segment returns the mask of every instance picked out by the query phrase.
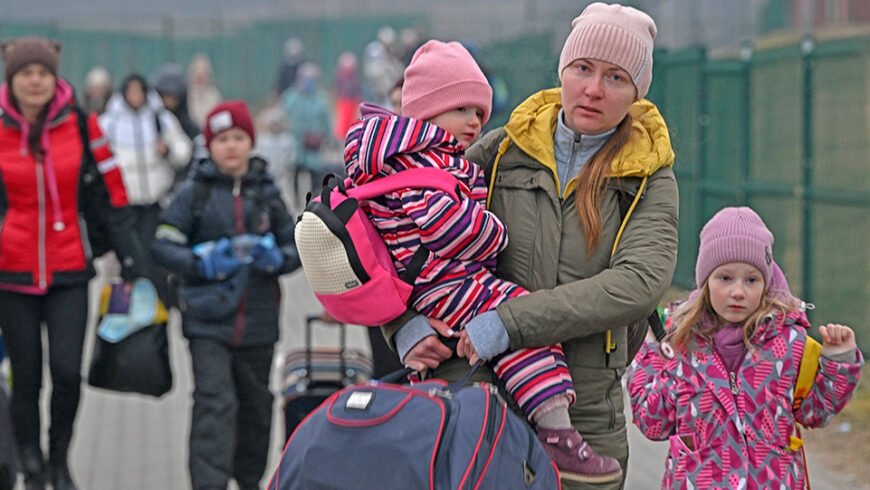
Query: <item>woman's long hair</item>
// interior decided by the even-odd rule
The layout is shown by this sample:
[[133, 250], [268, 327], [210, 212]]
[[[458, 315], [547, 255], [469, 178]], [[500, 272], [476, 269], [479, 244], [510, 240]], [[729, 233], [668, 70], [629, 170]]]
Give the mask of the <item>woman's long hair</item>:
[[[668, 339], [671, 344], [677, 351], [686, 353], [693, 337], [699, 335], [708, 338], [724, 324], [714, 310], [710, 301], [710, 293], [708, 282], [705, 281], [697, 296], [682, 304], [675, 312], [672, 318], [672, 323], [676, 326]], [[757, 327], [768, 314], [779, 312], [783, 313], [796, 311], [798, 307], [780, 300], [766, 292], [762, 298], [758, 307], [744, 322], [742, 327], [744, 343], [749, 349], [753, 348], [749, 340]]]
[[[41, 141], [42, 133], [45, 127], [47, 116], [50, 108], [51, 100], [41, 109], [34, 123], [30, 125], [30, 129], [27, 142], [30, 153], [35, 156], [41, 156], [45, 153]], [[21, 109], [16, 98], [12, 92], [11, 86], [8, 93], [13, 106], [20, 115]]]
[[607, 140], [604, 144], [582, 168], [576, 180], [575, 195], [577, 212], [583, 229], [586, 242], [587, 253], [592, 253], [600, 242], [602, 231], [602, 222], [600, 208], [601, 201], [609, 171], [615, 158], [627, 143], [631, 134], [632, 122], [632, 117], [628, 113], [623, 120], [617, 125], [616, 130]]

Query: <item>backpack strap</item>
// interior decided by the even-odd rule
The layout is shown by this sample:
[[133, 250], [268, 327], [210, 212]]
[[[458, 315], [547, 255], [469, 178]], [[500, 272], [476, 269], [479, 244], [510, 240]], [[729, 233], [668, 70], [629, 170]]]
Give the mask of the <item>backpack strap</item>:
[[163, 127], [162, 123], [160, 119], [160, 113], [163, 111], [154, 111], [154, 122], [156, 131], [158, 136], [161, 137], [163, 136]]
[[191, 238], [197, 234], [201, 221], [205, 205], [210, 193], [212, 185], [211, 182], [201, 179], [193, 179], [193, 199], [191, 207], [191, 212], [193, 219], [189, 238]]
[[[98, 168], [96, 159], [92, 152], [91, 145], [90, 136], [87, 123], [88, 113], [76, 104], [72, 106], [77, 119], [77, 125], [83, 153], [82, 158], [83, 158], [80, 179], [85, 188], [92, 186], [97, 179], [102, 179], [102, 176]], [[89, 192], [79, 192], [79, 210], [84, 209], [83, 202], [88, 196]]]
[[510, 136], [505, 136], [505, 137], [500, 144], [495, 158], [490, 172], [490, 176], [486, 201], [486, 208], [489, 209], [491, 201], [491, 197], [493, 194], [494, 186], [496, 178], [497, 169], [501, 159], [510, 147], [511, 141]]
[[[803, 401], [809, 393], [814, 383], [816, 375], [818, 371], [822, 347], [820, 343], [811, 337], [807, 336], [799, 368], [797, 380], [795, 384], [794, 391], [793, 411], [798, 410]], [[800, 451], [804, 469], [804, 476], [808, 490], [810, 490], [810, 483], [804, 443], [799, 425], [795, 423], [796, 436], [790, 436], [789, 447], [792, 451]]]
[[[440, 190], [448, 194], [458, 201], [459, 197], [458, 189], [459, 182], [453, 175], [443, 169], [437, 168], [415, 168], [401, 171], [395, 174], [380, 178], [357, 187], [348, 188], [347, 196], [359, 200], [370, 199], [386, 193], [408, 188], [422, 188]], [[346, 182], [347, 188], [351, 185]]]
[[797, 379], [794, 389], [794, 395], [793, 410], [797, 410], [812, 388], [818, 370], [822, 347], [820, 343], [811, 337], [807, 336], [804, 349], [802, 356]]

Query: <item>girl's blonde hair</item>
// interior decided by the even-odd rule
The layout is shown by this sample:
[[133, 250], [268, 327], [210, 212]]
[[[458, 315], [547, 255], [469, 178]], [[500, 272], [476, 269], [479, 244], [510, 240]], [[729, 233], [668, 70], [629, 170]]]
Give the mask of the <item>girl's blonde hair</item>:
[[633, 121], [628, 113], [623, 120], [617, 125], [616, 130], [603, 145], [582, 168], [577, 177], [574, 191], [577, 211], [584, 234], [586, 243], [587, 253], [592, 253], [599, 243], [602, 231], [602, 223], [600, 205], [609, 171], [613, 161], [629, 140]]
[[[713, 308], [710, 299], [710, 292], [707, 280], [700, 289], [697, 297], [691, 298], [678, 307], [672, 318], [672, 322], [675, 326], [674, 330], [668, 335], [668, 340], [677, 351], [687, 353], [694, 335], [699, 335], [710, 340], [712, 334], [724, 324]], [[794, 304], [785, 302], [778, 298], [768, 289], [762, 297], [759, 306], [744, 322], [742, 327], [744, 342], [748, 349], [752, 349], [750, 339], [758, 325], [771, 313], [784, 313], [796, 311], [799, 307]]]

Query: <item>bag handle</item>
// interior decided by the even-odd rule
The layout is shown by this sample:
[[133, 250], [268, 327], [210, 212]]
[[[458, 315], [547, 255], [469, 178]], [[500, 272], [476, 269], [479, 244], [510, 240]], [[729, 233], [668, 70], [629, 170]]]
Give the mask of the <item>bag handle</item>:
[[[321, 316], [311, 315], [306, 317], [305, 342], [305, 360], [306, 376], [310, 382], [312, 378], [312, 324], [315, 322], [322, 322]], [[339, 359], [341, 376], [344, 378], [347, 372], [345, 362], [346, 340], [346, 325], [342, 323], [337, 323], [331, 324], [327, 322], [323, 322], [324, 324], [337, 326], [339, 330]]]
[[358, 187], [352, 187], [350, 182], [345, 183], [348, 188], [347, 196], [358, 200], [369, 199], [386, 193], [409, 188], [425, 188], [439, 190], [447, 193], [456, 200], [459, 200], [458, 191], [459, 182], [455, 177], [444, 169], [436, 168], [415, 168], [401, 171], [395, 174], [379, 178]]

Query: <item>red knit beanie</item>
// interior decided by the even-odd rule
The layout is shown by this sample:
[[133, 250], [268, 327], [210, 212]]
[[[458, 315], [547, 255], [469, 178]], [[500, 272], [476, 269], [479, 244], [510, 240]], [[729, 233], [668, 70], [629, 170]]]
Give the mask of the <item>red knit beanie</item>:
[[4, 63], [4, 77], [7, 82], [11, 82], [12, 77], [20, 70], [31, 63], [43, 64], [56, 78], [58, 69], [61, 46], [58, 42], [35, 36], [28, 36], [14, 39], [3, 43], [0, 47]]
[[431, 40], [419, 47], [404, 73], [404, 83], [402, 87], [402, 115], [424, 121], [457, 108], [469, 106], [479, 107], [484, 113], [481, 124], [486, 124], [491, 114], [492, 100], [492, 90], [485, 76], [470, 53], [458, 42], [445, 43], [437, 40]]
[[206, 117], [203, 132], [207, 148], [209, 147], [213, 137], [222, 132], [234, 128], [238, 128], [246, 132], [250, 137], [252, 141], [252, 146], [255, 142], [255, 133], [252, 118], [245, 102], [241, 100], [229, 100], [219, 104], [212, 109]]
[[700, 233], [700, 244], [696, 267], [696, 284], [700, 288], [714, 270], [722, 265], [733, 262], [739, 262], [749, 264], [757, 268], [763, 276], [766, 290], [770, 287], [773, 265], [772, 249], [774, 242], [774, 237], [760, 217], [749, 207], [728, 207], [721, 210], [709, 220]]

